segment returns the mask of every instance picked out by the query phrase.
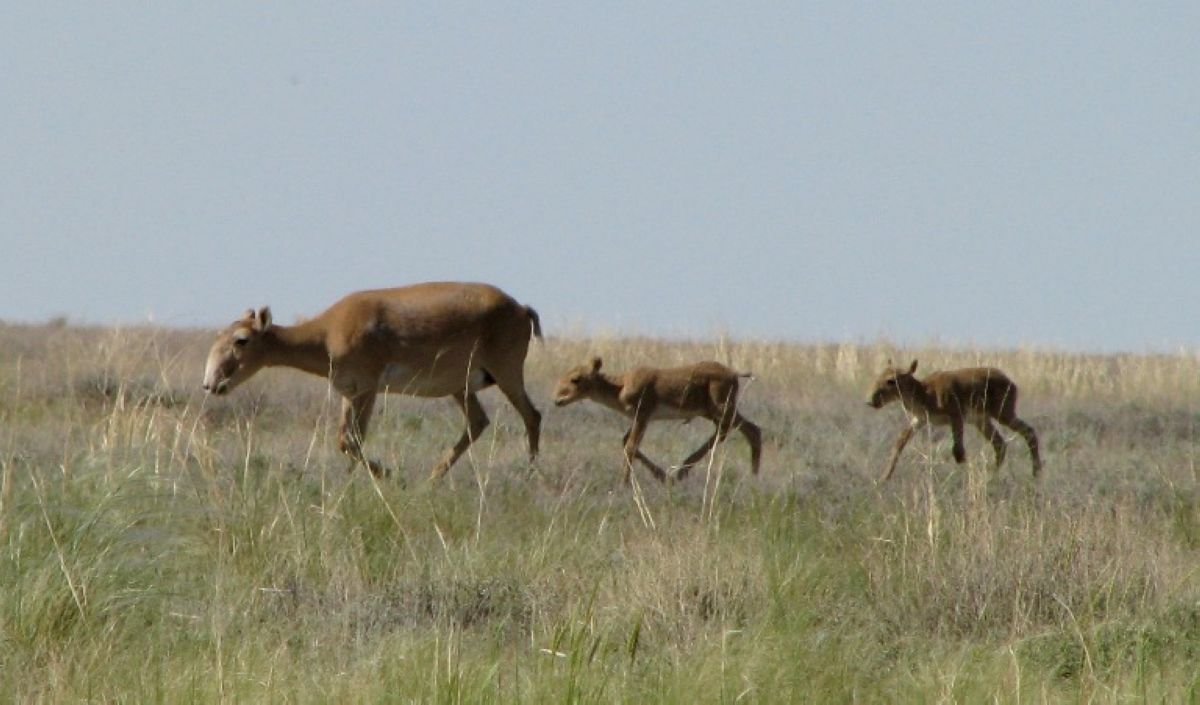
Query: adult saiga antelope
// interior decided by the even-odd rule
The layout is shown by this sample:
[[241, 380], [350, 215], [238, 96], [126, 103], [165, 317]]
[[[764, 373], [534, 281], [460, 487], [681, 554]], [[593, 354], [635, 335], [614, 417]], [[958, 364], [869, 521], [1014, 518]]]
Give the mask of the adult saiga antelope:
[[914, 376], [918, 364], [915, 359], [908, 368], [888, 366], [876, 381], [867, 403], [876, 410], [893, 401], [899, 401], [910, 421], [897, 438], [888, 464], [881, 479], [887, 481], [894, 472], [900, 454], [915, 432], [928, 423], [951, 426], [953, 440], [953, 455], [957, 463], [964, 463], [966, 456], [963, 441], [964, 422], [969, 421], [990, 441], [994, 449], [996, 470], [1003, 463], [1006, 453], [1006, 441], [994, 424], [993, 419], [1014, 430], [1025, 439], [1031, 454], [1033, 475], [1037, 477], [1042, 467], [1037, 434], [1034, 429], [1016, 416], [1018, 388], [1002, 371], [994, 368], [968, 368], [930, 373], [923, 381]]
[[361, 461], [378, 477], [388, 473], [381, 464], [364, 456], [362, 447], [378, 392], [391, 392], [426, 397], [451, 396], [466, 416], [466, 430], [431, 473], [433, 480], [442, 476], [490, 423], [477, 397], [477, 392], [495, 383], [518, 411], [527, 431], [531, 460], [538, 452], [541, 416], [528, 397], [524, 384], [524, 363], [531, 335], [542, 338], [537, 313], [491, 285], [466, 283], [426, 283], [407, 287], [351, 293], [311, 320], [294, 326], [273, 325], [269, 308], [251, 310], [218, 334], [208, 356], [202, 388], [217, 396], [231, 391], [265, 366], [286, 366], [327, 378], [343, 399], [338, 448], [351, 459], [348, 471]]
[[632, 425], [624, 437], [624, 483], [629, 484], [634, 459], [640, 460], [659, 481], [667, 480], [667, 473], [638, 449], [650, 421], [660, 419], [689, 420], [696, 417], [704, 417], [714, 422], [716, 429], [713, 435], [684, 461], [675, 474], [680, 480], [733, 429], [740, 430], [751, 447], [752, 473], [758, 474], [761, 455], [761, 429], [740, 415], [736, 408], [740, 377], [751, 376], [738, 373], [717, 362], [704, 362], [668, 369], [640, 368], [620, 374], [601, 373], [602, 359], [595, 356], [590, 362], [570, 370], [558, 381], [554, 404], [561, 407], [582, 399], [590, 399], [632, 419]]

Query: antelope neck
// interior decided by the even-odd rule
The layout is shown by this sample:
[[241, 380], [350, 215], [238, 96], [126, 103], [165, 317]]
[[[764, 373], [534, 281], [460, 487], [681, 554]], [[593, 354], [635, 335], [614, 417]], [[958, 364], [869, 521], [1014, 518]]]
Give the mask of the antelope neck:
[[328, 376], [330, 368], [330, 356], [326, 345], [324, 332], [319, 327], [307, 323], [294, 326], [271, 326], [263, 333], [263, 341], [265, 348], [266, 365], [291, 367], [320, 376]]
[[621, 403], [619, 397], [623, 384], [619, 382], [617, 378], [604, 373], [600, 373], [596, 382], [593, 387], [593, 399], [601, 404], [621, 413], [625, 413], [625, 408]]

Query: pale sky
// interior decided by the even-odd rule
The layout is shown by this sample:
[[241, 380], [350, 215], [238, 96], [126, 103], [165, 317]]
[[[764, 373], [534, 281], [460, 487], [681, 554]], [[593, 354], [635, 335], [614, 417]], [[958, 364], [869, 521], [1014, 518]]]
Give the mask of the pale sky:
[[264, 303], [284, 322], [316, 313], [348, 291], [442, 279], [490, 281], [538, 309], [550, 335], [593, 331], [774, 340], [927, 343], [1133, 352], [1200, 348], [1200, 3], [721, 3], [676, 1], [577, 3], [16, 3], [6, 6], [0, 30], [0, 320], [36, 322], [60, 315], [80, 323], [218, 326]]

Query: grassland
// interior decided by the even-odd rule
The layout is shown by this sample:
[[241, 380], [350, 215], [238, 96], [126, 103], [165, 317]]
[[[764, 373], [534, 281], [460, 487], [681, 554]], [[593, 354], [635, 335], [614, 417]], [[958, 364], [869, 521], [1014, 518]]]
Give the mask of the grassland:
[[[1200, 487], [1196, 468], [1200, 413], [1200, 358], [1191, 350], [1172, 355], [1089, 356], [1035, 350], [895, 349], [887, 344], [809, 346], [721, 340], [690, 343], [632, 339], [550, 340], [530, 351], [530, 391], [545, 416], [542, 457], [531, 467], [519, 418], [493, 391], [483, 396], [495, 424], [441, 485], [423, 479], [462, 425], [450, 402], [393, 397], [381, 407], [367, 447], [400, 470], [379, 483], [360, 470], [348, 476], [336, 448], [337, 402], [322, 381], [289, 371], [268, 370], [226, 399], [206, 400], [198, 390], [208, 334], [147, 328], [95, 329], [61, 326], [0, 326], [0, 691], [14, 702], [1055, 702], [1194, 701], [1200, 698]], [[636, 492], [619, 485], [620, 418], [596, 406], [551, 407], [553, 377], [594, 352], [610, 368], [714, 358], [758, 375], [743, 391], [743, 411], [767, 432], [763, 475], [749, 477], [747, 447], [737, 435], [682, 485], [660, 486], [641, 473]], [[868, 384], [891, 356], [920, 358], [923, 370], [981, 362], [1005, 368], [1022, 387], [1021, 414], [1041, 432], [1047, 467], [1040, 482], [1031, 480], [1027, 452], [1017, 438], [1001, 473], [990, 473], [987, 443], [968, 429], [969, 464], [954, 465], [944, 433], [915, 438], [890, 484], [873, 482], [902, 421], [895, 410], [873, 412], [862, 403]], [[707, 423], [653, 425], [643, 450], [661, 462], [677, 462], [709, 434]]]

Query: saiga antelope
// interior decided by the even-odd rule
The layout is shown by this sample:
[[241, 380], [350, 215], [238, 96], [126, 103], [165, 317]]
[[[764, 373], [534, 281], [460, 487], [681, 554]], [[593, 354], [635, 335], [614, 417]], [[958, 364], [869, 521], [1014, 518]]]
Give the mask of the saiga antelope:
[[433, 479], [443, 476], [490, 422], [476, 395], [479, 390], [495, 384], [519, 412], [527, 432], [531, 460], [537, 455], [541, 416], [528, 397], [524, 385], [524, 363], [531, 336], [542, 337], [537, 313], [491, 285], [462, 283], [426, 283], [406, 287], [350, 293], [315, 318], [294, 326], [273, 325], [269, 308], [251, 310], [218, 334], [208, 356], [202, 388], [217, 396], [233, 390], [265, 366], [286, 366], [327, 378], [343, 399], [339, 441], [339, 450], [350, 458], [349, 472], [361, 461], [378, 477], [388, 473], [381, 464], [364, 456], [362, 447], [378, 392], [389, 392], [427, 397], [450, 396], [466, 416], [466, 430], [431, 473]]
[[964, 463], [966, 456], [963, 441], [964, 422], [969, 421], [991, 442], [995, 455], [995, 469], [999, 468], [1006, 456], [1006, 442], [992, 420], [997, 421], [1020, 434], [1025, 440], [1031, 453], [1033, 475], [1037, 477], [1042, 467], [1036, 430], [1016, 416], [1018, 388], [1002, 371], [994, 368], [968, 368], [930, 373], [923, 381], [914, 376], [918, 364], [915, 359], [907, 369], [889, 365], [876, 381], [867, 403], [876, 409], [898, 399], [910, 420], [897, 438], [888, 464], [881, 479], [885, 481], [893, 475], [900, 454], [915, 432], [928, 423], [951, 426], [953, 440], [953, 455], [957, 463]]
[[744, 435], [751, 448], [752, 473], [758, 474], [761, 454], [761, 429], [740, 415], [736, 408], [740, 377], [746, 377], [716, 362], [704, 362], [668, 369], [640, 368], [620, 374], [601, 373], [602, 359], [595, 356], [590, 362], [570, 370], [558, 382], [555, 394], [555, 404], [561, 407], [582, 399], [590, 399], [632, 419], [632, 425], [623, 438], [624, 450], [623, 481], [629, 483], [634, 459], [640, 460], [659, 481], [667, 480], [667, 473], [639, 450], [649, 421], [661, 419], [689, 420], [696, 417], [708, 418], [717, 426], [714, 434], [684, 461], [675, 473], [678, 479], [684, 479], [692, 467], [725, 438], [729, 431], [736, 429]]

